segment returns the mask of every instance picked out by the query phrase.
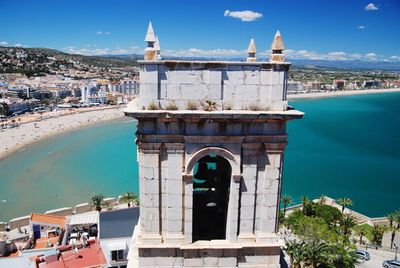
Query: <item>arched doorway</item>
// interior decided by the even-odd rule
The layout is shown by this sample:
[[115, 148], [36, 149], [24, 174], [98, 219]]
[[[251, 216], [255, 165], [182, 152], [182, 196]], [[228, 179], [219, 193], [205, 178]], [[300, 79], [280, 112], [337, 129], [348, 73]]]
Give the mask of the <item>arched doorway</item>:
[[198, 160], [193, 169], [193, 210], [192, 233], [192, 241], [202, 240], [225, 239], [226, 237], [226, 226], [230, 187], [232, 169], [228, 160], [216, 154], [211, 153]]

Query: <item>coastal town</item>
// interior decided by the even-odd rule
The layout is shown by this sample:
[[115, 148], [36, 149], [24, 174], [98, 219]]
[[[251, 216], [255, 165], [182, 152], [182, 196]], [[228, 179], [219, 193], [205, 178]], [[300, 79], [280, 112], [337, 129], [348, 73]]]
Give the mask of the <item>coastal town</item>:
[[398, 29], [391, 29], [400, 22], [396, 0], [381, 2], [344, 1], [318, 3], [299, 0], [290, 4], [256, 1], [251, 3], [207, 0], [185, 6], [178, 0], [156, 3], [99, 0], [95, 5], [74, 0], [15, 2], [7, 0], [0, 4], [4, 13], [0, 20], [0, 75], [0, 268], [204, 268], [400, 268], [400, 197], [398, 190], [400, 167], [400, 122], [396, 113], [400, 99], [400, 58]]

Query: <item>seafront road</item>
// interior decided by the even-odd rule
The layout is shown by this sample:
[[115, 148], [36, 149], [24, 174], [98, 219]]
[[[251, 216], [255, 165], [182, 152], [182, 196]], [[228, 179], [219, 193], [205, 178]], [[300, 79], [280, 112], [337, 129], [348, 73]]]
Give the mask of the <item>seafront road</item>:
[[368, 261], [363, 262], [357, 265], [356, 266], [356, 267], [363, 268], [376, 268], [383, 267], [382, 264], [384, 260], [390, 260], [394, 259], [395, 253], [390, 251], [376, 250], [372, 249], [368, 249], [369, 254], [370, 252], [371, 259]]

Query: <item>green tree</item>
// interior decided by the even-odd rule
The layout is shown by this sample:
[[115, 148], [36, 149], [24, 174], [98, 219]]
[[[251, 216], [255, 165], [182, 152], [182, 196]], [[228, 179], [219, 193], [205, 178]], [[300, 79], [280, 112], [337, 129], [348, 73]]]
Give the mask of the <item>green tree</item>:
[[341, 229], [341, 233], [343, 236], [343, 241], [348, 241], [348, 239], [351, 233], [351, 230], [356, 224], [354, 217], [348, 214], [345, 214], [339, 221], [339, 225]]
[[286, 194], [284, 194], [282, 198], [283, 207], [284, 217], [286, 217], [286, 212], [287, 206], [291, 206], [289, 205], [293, 204], [293, 200], [291, 196]]
[[341, 212], [338, 208], [323, 204], [315, 204], [314, 208], [315, 212], [315, 216], [316, 216], [323, 219], [330, 228], [334, 228], [339, 220], [342, 216]]
[[301, 196], [300, 198], [302, 202], [303, 210], [303, 214], [307, 216], [313, 216], [315, 213], [314, 208], [314, 204], [312, 200], [311, 200], [306, 196]]
[[127, 203], [128, 203], [128, 207], [131, 207], [131, 203], [133, 203], [135, 205], [139, 205], [139, 199], [137, 195], [135, 193], [131, 192], [127, 192], [127, 193], [123, 195], [120, 199], [122, 202]]
[[292, 240], [294, 241], [286, 241], [284, 250], [285, 250], [290, 259], [290, 267], [296, 268], [300, 268], [301, 266], [302, 261], [304, 257], [304, 242], [300, 242], [296, 241]]
[[329, 245], [324, 242], [321, 241], [316, 239], [313, 239], [313, 240], [305, 245], [304, 260], [305, 264], [310, 267], [315, 268], [319, 267], [320, 265], [327, 264], [329, 261], [330, 252], [331, 252]]
[[381, 245], [383, 236], [383, 234], [385, 231], [385, 227], [381, 225], [374, 225], [372, 229], [372, 237], [371, 241], [375, 246]]
[[364, 225], [355, 225], [353, 228], [354, 234], [358, 236], [359, 238], [359, 243], [360, 245], [363, 244], [363, 237], [367, 237], [370, 241], [371, 239], [372, 231], [373, 227], [367, 224], [362, 224]]
[[354, 265], [358, 263], [358, 260], [355, 254], [356, 247], [353, 245], [346, 244], [340, 243], [336, 243], [333, 247], [332, 264], [334, 268], [353, 268], [356, 266]]
[[353, 205], [353, 201], [349, 198], [343, 197], [345, 198], [339, 198], [337, 201], [338, 204], [342, 206], [342, 215], [344, 212], [345, 208], [350, 206]]
[[92, 209], [93, 207], [99, 212], [104, 208], [108, 208], [110, 206], [104, 199], [104, 195], [102, 194], [97, 194], [92, 197], [91, 198], [89, 203]]

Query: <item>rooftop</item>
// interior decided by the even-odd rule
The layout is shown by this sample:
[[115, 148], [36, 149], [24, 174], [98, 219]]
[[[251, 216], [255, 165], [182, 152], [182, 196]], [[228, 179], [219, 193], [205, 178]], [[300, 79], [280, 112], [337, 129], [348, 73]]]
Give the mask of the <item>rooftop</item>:
[[50, 256], [46, 256], [44, 262], [39, 262], [38, 268], [51, 268], [84, 267], [102, 267], [106, 263], [106, 259], [100, 246], [98, 240], [92, 240], [87, 247], [79, 249], [73, 249], [72, 247], [60, 248], [61, 253], [52, 255]]
[[128, 208], [111, 211], [101, 212], [100, 214], [99, 235], [100, 239], [131, 237], [135, 226], [138, 222], [139, 216], [139, 207], [132, 207]]
[[43, 214], [36, 213], [32, 213], [30, 218], [30, 222], [40, 223], [44, 224], [61, 226], [65, 226], [67, 221], [67, 218], [63, 216], [58, 216]]
[[90, 224], [94, 224], [99, 222], [99, 214], [97, 211], [93, 211], [91, 212], [80, 214], [72, 215], [68, 217], [68, 224], [71, 225], [77, 225]]

